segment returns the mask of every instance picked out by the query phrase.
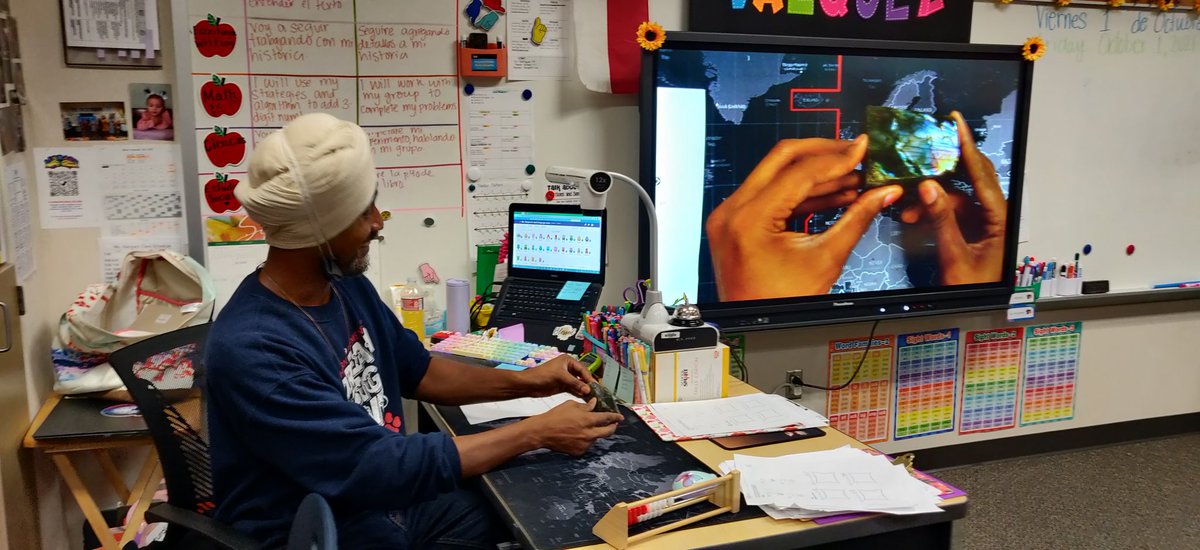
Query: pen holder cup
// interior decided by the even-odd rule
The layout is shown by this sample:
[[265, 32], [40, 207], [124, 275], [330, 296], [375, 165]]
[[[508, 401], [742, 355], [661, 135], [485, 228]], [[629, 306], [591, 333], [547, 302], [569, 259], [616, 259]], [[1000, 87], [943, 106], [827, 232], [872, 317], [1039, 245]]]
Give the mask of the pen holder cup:
[[1057, 280], [1057, 291], [1059, 296], [1076, 296], [1081, 294], [1083, 278], [1062, 278]]

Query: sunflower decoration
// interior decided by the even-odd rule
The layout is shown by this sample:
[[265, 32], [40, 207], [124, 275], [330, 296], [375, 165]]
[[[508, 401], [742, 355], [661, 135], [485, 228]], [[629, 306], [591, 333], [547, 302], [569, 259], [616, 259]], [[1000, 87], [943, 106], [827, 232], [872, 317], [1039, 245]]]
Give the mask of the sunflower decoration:
[[656, 51], [664, 44], [666, 37], [666, 33], [661, 25], [652, 21], [647, 21], [640, 24], [637, 30], [636, 35], [637, 42], [640, 47], [647, 51]]
[[1069, 6], [1071, 2], [1071, 0], [1055, 0], [1054, 2], [1055, 6], [1059, 8], [1063, 8]]
[[1157, 6], [1159, 10], [1164, 12], [1173, 9], [1175, 6], [1175, 2], [1172, 0], [1157, 0]]
[[1046, 51], [1046, 42], [1039, 36], [1035, 36], [1027, 39], [1023, 46], [1022, 53], [1024, 59], [1031, 61], [1035, 61], [1042, 57]]
[[1125, 2], [1125, 0], [1107, 0], [1107, 5], [1111, 8], [1118, 8], [1122, 6]]

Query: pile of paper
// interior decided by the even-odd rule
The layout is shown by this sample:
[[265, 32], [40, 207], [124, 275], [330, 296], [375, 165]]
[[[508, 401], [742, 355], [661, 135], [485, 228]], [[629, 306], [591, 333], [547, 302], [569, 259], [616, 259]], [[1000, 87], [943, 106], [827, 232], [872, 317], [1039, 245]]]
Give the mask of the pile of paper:
[[683, 438], [717, 437], [738, 433], [750, 433], [779, 430], [791, 426], [806, 428], [828, 426], [828, 420], [818, 413], [775, 394], [754, 393], [735, 397], [687, 402], [656, 403], [649, 406], [659, 420], [676, 436]]
[[735, 454], [734, 459], [720, 464], [725, 474], [734, 469], [740, 470], [741, 490], [748, 504], [761, 506], [774, 519], [808, 519], [850, 512], [876, 512], [892, 514], [913, 514], [942, 511], [937, 505], [940, 501], [939, 490], [911, 476], [903, 466], [891, 464], [886, 457], [869, 454], [857, 449], [843, 447], [838, 449], [789, 455], [771, 458]]

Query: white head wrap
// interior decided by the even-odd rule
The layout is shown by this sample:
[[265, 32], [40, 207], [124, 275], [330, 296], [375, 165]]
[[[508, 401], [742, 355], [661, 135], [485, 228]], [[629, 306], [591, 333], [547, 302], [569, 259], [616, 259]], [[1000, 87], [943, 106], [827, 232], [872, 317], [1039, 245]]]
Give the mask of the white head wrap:
[[237, 185], [234, 192], [252, 219], [263, 226], [268, 244], [279, 248], [296, 249], [321, 245], [342, 232], [370, 206], [376, 191], [376, 173], [368, 136], [359, 126], [324, 113], [312, 113], [297, 118], [256, 145], [250, 160], [248, 178]]

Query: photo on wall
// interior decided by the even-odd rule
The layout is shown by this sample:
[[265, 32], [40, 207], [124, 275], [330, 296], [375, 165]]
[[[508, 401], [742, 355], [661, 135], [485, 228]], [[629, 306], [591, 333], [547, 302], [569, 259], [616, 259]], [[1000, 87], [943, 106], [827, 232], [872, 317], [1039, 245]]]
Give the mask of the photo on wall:
[[142, 140], [155, 140], [170, 141], [174, 140], [172, 91], [170, 84], [142, 83], [132, 83], [129, 87], [133, 126], [133, 139]]
[[60, 108], [64, 137], [68, 141], [113, 141], [129, 139], [128, 123], [123, 102], [60, 102]]

